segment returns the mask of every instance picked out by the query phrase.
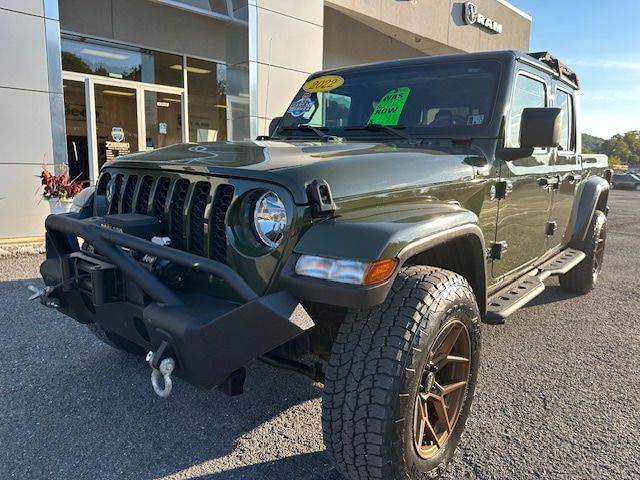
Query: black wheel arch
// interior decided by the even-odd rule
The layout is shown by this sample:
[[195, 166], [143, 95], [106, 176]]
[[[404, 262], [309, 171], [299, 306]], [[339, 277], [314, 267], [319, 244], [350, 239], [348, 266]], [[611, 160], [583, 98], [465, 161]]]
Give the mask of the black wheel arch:
[[570, 244], [575, 244], [583, 241], [593, 220], [593, 216], [596, 210], [601, 211], [606, 214], [608, 211], [608, 201], [610, 189], [610, 184], [603, 177], [593, 176], [587, 179], [580, 184], [576, 193], [576, 197], [569, 226], [570, 230]]
[[486, 314], [487, 296], [487, 282], [486, 251], [483, 233], [477, 224], [467, 224], [456, 227], [437, 235], [410, 244], [401, 251], [399, 256], [400, 266], [423, 265], [442, 268], [461, 275], [468, 281], [474, 292], [479, 309], [482, 315]]

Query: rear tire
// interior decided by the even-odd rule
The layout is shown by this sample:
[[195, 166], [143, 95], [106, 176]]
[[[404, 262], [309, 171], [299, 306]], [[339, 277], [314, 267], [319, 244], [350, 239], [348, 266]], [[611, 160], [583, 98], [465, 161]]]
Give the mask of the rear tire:
[[566, 291], [574, 293], [585, 294], [591, 291], [597, 284], [601, 270], [603, 261], [606, 243], [606, 225], [607, 219], [603, 211], [595, 210], [591, 225], [584, 241], [572, 246], [584, 252], [586, 256], [580, 263], [567, 273], [559, 277], [560, 287]]
[[341, 325], [331, 353], [325, 379], [322, 413], [323, 433], [328, 455], [342, 475], [352, 480], [399, 480], [437, 478], [444, 472], [460, 440], [469, 412], [477, 379], [480, 350], [479, 310], [472, 289], [464, 278], [452, 272], [437, 268], [415, 266], [401, 269], [385, 302], [368, 310], [350, 312]]
[[94, 336], [107, 345], [117, 350], [127, 353], [137, 355], [143, 355], [147, 353], [147, 350], [134, 343], [118, 335], [107, 332], [94, 322], [86, 325], [89, 330]]

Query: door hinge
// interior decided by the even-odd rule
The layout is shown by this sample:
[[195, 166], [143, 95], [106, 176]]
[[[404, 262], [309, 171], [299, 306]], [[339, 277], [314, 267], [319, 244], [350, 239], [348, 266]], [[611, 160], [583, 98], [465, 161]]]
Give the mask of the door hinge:
[[492, 244], [490, 248], [487, 249], [487, 258], [490, 260], [501, 260], [503, 256], [507, 251], [508, 245], [506, 241], [500, 241]]
[[498, 199], [498, 200], [502, 199], [506, 199], [508, 195], [512, 192], [513, 188], [512, 182], [509, 180], [503, 180], [499, 181], [493, 186], [492, 185], [490, 195], [491, 200]]
[[556, 221], [551, 221], [547, 223], [546, 234], [548, 236], [553, 236], [555, 233], [558, 227], [558, 225]]

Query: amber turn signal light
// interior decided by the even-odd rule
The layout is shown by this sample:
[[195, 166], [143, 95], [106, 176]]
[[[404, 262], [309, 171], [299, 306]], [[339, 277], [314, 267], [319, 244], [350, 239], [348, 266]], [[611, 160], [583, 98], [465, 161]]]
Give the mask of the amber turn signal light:
[[386, 259], [380, 260], [370, 263], [364, 278], [363, 285], [371, 285], [383, 282], [389, 278], [393, 273], [398, 263], [397, 259], [394, 258], [390, 259]]

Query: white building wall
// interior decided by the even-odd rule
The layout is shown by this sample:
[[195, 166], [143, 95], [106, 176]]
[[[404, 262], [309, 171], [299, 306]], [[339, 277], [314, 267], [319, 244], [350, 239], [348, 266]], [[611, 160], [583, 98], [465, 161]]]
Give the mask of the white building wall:
[[61, 113], [64, 120], [59, 45], [59, 24], [57, 16], [57, 3], [52, 7], [50, 0], [0, 0], [0, 58], [0, 146], [0, 238], [41, 236], [44, 232], [44, 219], [49, 212], [48, 203], [42, 200], [39, 176], [44, 164], [53, 170], [64, 149], [64, 125], [52, 125], [51, 119], [61, 117], [52, 113]]
[[[354, 19], [339, 11], [329, 7], [325, 7], [323, 62], [323, 68], [327, 69], [386, 60], [425, 56], [425, 53]], [[344, 40], [346, 32], [348, 32], [349, 40], [348, 48], [345, 48]]]
[[252, 138], [268, 133], [268, 127], [272, 118], [282, 115], [293, 97], [305, 79], [312, 73], [322, 69], [323, 53], [323, 28], [324, 4], [323, 0], [306, 0], [298, 2], [287, 0], [249, 0], [249, 73], [251, 97], [250, 102], [250, 133]]

